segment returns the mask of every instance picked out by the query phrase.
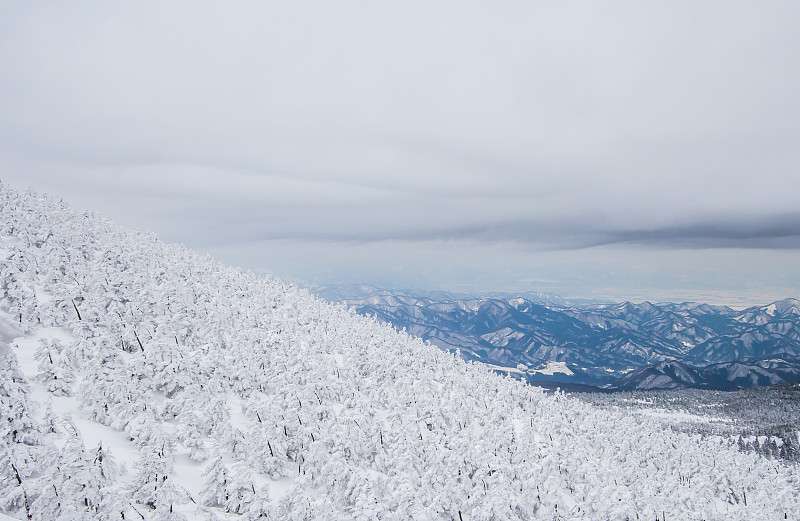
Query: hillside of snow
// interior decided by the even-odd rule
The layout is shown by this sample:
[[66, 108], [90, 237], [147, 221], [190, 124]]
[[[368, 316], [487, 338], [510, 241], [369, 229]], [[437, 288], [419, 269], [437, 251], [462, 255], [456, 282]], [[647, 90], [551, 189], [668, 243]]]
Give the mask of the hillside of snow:
[[55, 199], [0, 187], [0, 284], [3, 289], [0, 315], [0, 517], [43, 520], [258, 520], [374, 520], [661, 519], [722, 520], [799, 519], [800, 471], [797, 466], [738, 451], [733, 440], [676, 432], [655, 419], [601, 408], [558, 394], [550, 395], [457, 358], [340, 306], [328, 304], [297, 288], [230, 268], [153, 236], [122, 229], [89, 213], [74, 211]]

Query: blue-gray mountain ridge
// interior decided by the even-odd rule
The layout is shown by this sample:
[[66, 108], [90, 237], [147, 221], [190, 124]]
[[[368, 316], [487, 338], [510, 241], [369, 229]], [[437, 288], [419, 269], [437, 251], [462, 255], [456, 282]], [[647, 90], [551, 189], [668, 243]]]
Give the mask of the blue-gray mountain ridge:
[[732, 389], [796, 381], [800, 380], [800, 300], [788, 299], [740, 310], [724, 306], [693, 303], [610, 303], [569, 300], [543, 293], [512, 295], [499, 293], [477, 296], [439, 292], [385, 290], [366, 285], [335, 285], [313, 288], [320, 297], [348, 304], [361, 314], [371, 315], [447, 350], [459, 351], [463, 358], [484, 363], [533, 383], [567, 386], [589, 386], [607, 389], [644, 389], [677, 388]]

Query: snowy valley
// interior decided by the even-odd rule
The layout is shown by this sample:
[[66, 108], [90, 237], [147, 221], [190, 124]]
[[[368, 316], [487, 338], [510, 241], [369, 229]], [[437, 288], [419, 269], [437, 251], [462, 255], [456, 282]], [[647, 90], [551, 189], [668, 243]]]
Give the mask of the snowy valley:
[[274, 279], [253, 276], [147, 234], [122, 229], [88, 212], [78, 212], [50, 197], [0, 187], [0, 283], [3, 289], [0, 319], [0, 518], [47, 520], [325, 520], [503, 520], [612, 519], [748, 520], [800, 518], [800, 469], [797, 464], [740, 449], [736, 436], [674, 429], [663, 419], [543, 391], [458, 358], [430, 344]]

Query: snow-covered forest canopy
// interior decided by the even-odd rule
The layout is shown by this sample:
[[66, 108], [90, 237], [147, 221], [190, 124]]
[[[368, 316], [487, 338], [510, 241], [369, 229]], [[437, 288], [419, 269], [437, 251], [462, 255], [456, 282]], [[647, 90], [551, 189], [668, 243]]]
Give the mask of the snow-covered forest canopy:
[[0, 284], [3, 288], [0, 317], [0, 512], [17, 519], [55, 520], [270, 519], [436, 520], [671, 519], [694, 520], [799, 519], [800, 470], [796, 464], [739, 451], [735, 439], [678, 432], [657, 421], [542, 391], [468, 363], [414, 338], [271, 278], [256, 277], [147, 234], [125, 230], [88, 212], [75, 212], [57, 199], [0, 187]]

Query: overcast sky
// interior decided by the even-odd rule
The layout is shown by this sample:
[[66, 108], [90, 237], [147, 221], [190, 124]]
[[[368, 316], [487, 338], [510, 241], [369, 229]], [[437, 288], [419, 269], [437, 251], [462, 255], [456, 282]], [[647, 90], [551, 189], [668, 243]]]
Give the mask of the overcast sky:
[[212, 254], [223, 261], [290, 280], [315, 283], [368, 282], [384, 286], [475, 291], [549, 291], [568, 296], [645, 300], [705, 300], [739, 305], [800, 294], [800, 2], [263, 2], [209, 3], [187, 2], [19, 2], [0, 4], [0, 179], [13, 187], [32, 186], [111, 217], [118, 222]]

